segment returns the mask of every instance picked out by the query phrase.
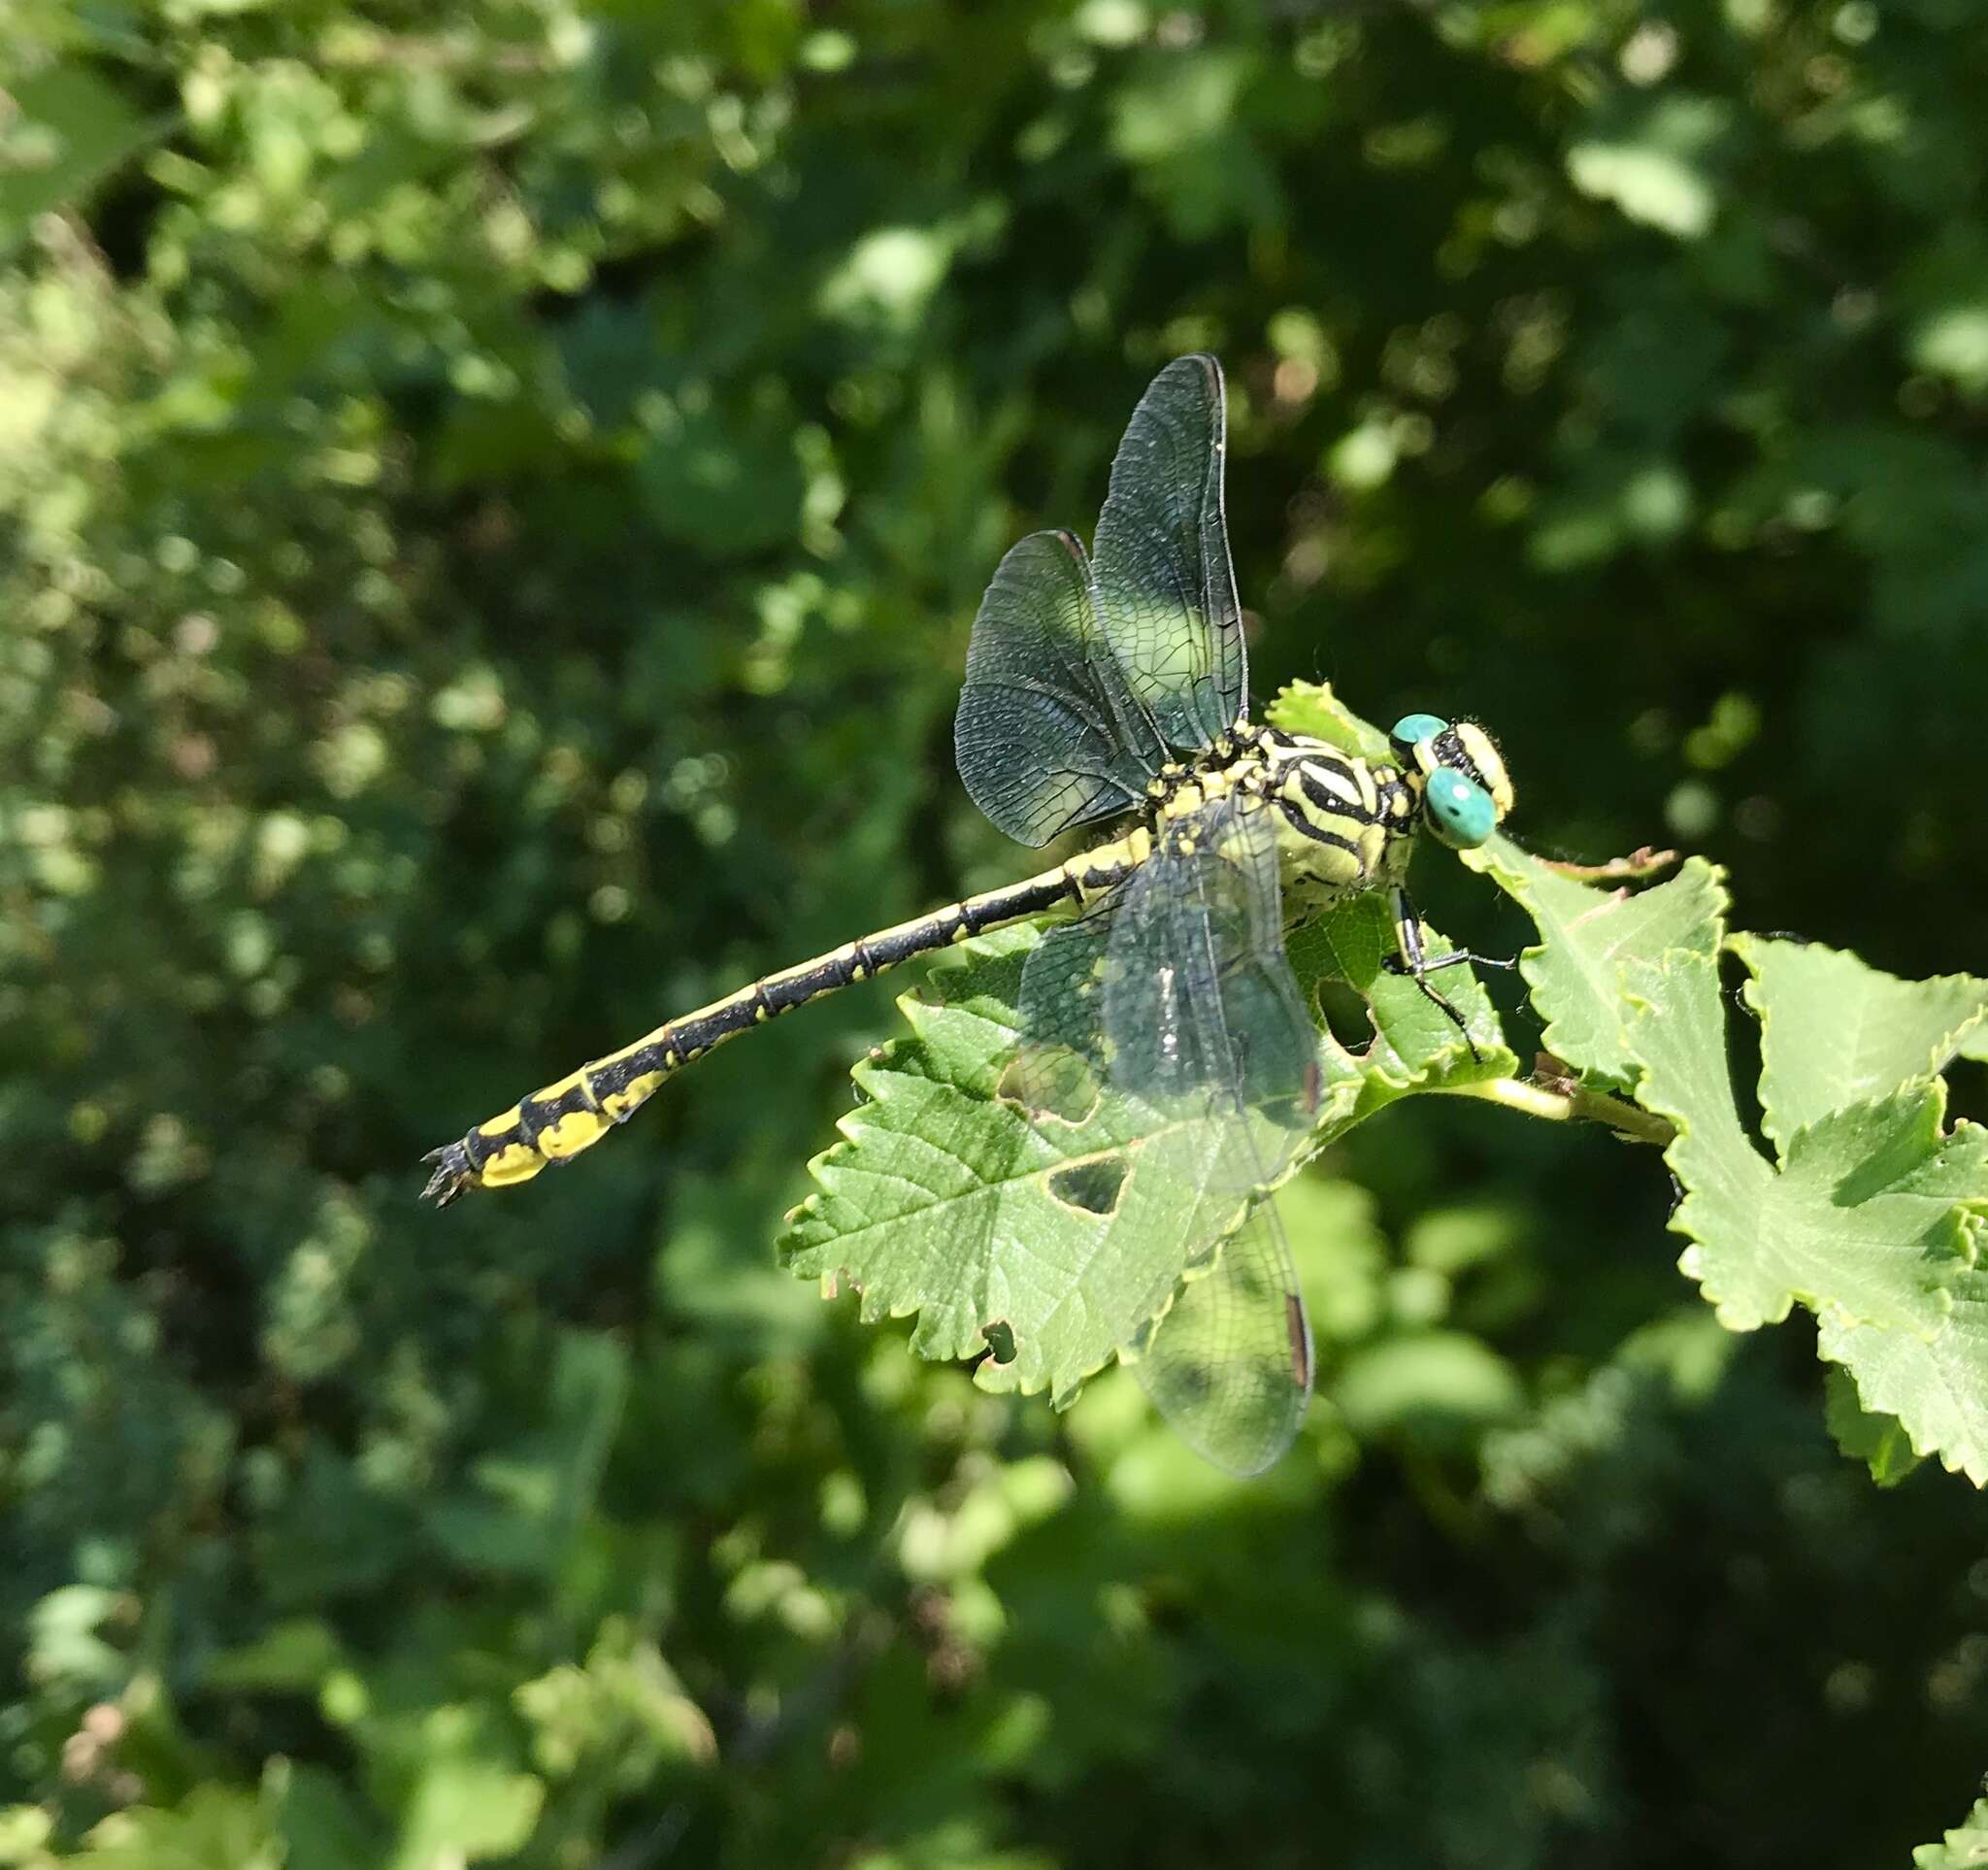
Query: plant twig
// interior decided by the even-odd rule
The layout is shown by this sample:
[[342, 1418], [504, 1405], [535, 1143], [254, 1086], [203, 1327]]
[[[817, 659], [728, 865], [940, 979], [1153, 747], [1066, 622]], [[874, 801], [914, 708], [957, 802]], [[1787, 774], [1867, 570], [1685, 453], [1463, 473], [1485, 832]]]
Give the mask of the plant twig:
[[1664, 1148], [1675, 1138], [1674, 1125], [1625, 1100], [1581, 1086], [1571, 1079], [1526, 1079], [1505, 1078], [1441, 1087], [1452, 1094], [1478, 1097], [1533, 1117], [1559, 1121], [1583, 1120], [1604, 1123], [1626, 1139]]

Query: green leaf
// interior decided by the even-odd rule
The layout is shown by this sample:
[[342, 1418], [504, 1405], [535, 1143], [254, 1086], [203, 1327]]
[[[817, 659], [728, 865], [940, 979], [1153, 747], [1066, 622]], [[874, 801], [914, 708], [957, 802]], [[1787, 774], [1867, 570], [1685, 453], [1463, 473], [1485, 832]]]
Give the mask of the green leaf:
[[1726, 129], [1731, 109], [1722, 98], [1678, 95], [1662, 98], [1618, 126], [1612, 136], [1578, 141], [1569, 150], [1566, 164], [1570, 179], [1582, 193], [1612, 202], [1628, 218], [1660, 229], [1679, 239], [1697, 239], [1708, 231], [1718, 206], [1718, 193], [1706, 160]]
[[[907, 995], [898, 1002], [913, 1031], [853, 1071], [863, 1101], [839, 1123], [845, 1138], [809, 1165], [821, 1187], [796, 1210], [779, 1251], [796, 1275], [848, 1281], [861, 1291], [864, 1319], [917, 1315], [912, 1349], [929, 1359], [970, 1358], [995, 1348], [975, 1372], [984, 1388], [1050, 1391], [1060, 1406], [1167, 1302], [1191, 1255], [1231, 1229], [1242, 1213], [1234, 1190], [1207, 1186], [1208, 1126], [1164, 1118], [1130, 1097], [1101, 1097], [1053, 1143], [999, 1086], [1020, 1035], [1014, 1009], [1023, 963], [1042, 931], [1026, 923], [971, 942], [930, 975], [938, 1000]], [[1341, 1055], [1323, 1054], [1320, 1123], [1345, 1120], [1358, 1091], [1359, 1070]], [[1132, 1172], [1095, 1188], [1085, 1171], [1111, 1170], [1121, 1149]]]
[[637, 474], [652, 523], [663, 535], [712, 558], [740, 555], [790, 540], [800, 518], [807, 482], [792, 429], [777, 410], [756, 408], [741, 416], [715, 405], [684, 415], [653, 437], [637, 461]]
[[[1376, 890], [1343, 900], [1317, 920], [1294, 931], [1287, 942], [1293, 968], [1307, 996], [1315, 996], [1320, 985], [1335, 982], [1350, 987], [1365, 1000], [1375, 1036], [1370, 1046], [1355, 1054], [1327, 1040], [1343, 1075], [1358, 1074], [1364, 1079], [1360, 1114], [1364, 1116], [1409, 1089], [1441, 1088], [1505, 1076], [1517, 1069], [1495, 1009], [1474, 970], [1467, 965], [1441, 970], [1429, 983], [1463, 1017], [1462, 1030], [1408, 977], [1389, 970], [1396, 947], [1390, 909]], [[1450, 941], [1425, 923], [1422, 932], [1428, 957], [1437, 960], [1454, 951]]]
[[231, 1870], [279, 1870], [283, 1856], [261, 1801], [254, 1792], [210, 1782], [194, 1786], [175, 1810], [142, 1806], [108, 1817], [89, 1833], [86, 1849], [65, 1860], [94, 1870], [213, 1870], [224, 1864]]
[[300, 1618], [279, 1623], [258, 1641], [214, 1657], [203, 1671], [203, 1686], [211, 1690], [299, 1692], [314, 1690], [326, 1675], [345, 1660], [342, 1649], [330, 1627], [318, 1618]]
[[475, 1463], [480, 1493], [446, 1497], [434, 1503], [428, 1514], [430, 1529], [460, 1563], [475, 1570], [544, 1574], [560, 1562], [592, 1504], [628, 1392], [628, 1352], [614, 1338], [572, 1328], [559, 1334], [548, 1376], [547, 1403], [549, 1418], [536, 1433]]
[[1977, 1870], [1988, 1863], [1988, 1799], [1977, 1800], [1962, 1825], [1946, 1832], [1941, 1843], [1923, 1845], [1914, 1850], [1912, 1859], [1914, 1870]]
[[1544, 1023], [1542, 1041], [1549, 1051], [1583, 1076], [1627, 1089], [1637, 1075], [1626, 1033], [1633, 1012], [1624, 970], [1638, 961], [1654, 961], [1673, 949], [1711, 956], [1717, 950], [1728, 901], [1721, 870], [1700, 858], [1689, 859], [1674, 878], [1633, 894], [1625, 888], [1603, 889], [1524, 852], [1501, 835], [1463, 858], [1472, 867], [1487, 873], [1526, 909], [1543, 941], [1521, 955], [1520, 970]]
[[1839, 1451], [1850, 1458], [1865, 1462], [1878, 1486], [1894, 1486], [1919, 1467], [1921, 1457], [1914, 1452], [1903, 1423], [1893, 1415], [1866, 1411], [1859, 1398], [1856, 1382], [1847, 1370], [1838, 1367], [1827, 1372], [1825, 1419], [1830, 1432]]
[[1348, 710], [1328, 683], [1296, 682], [1286, 685], [1263, 712], [1266, 722], [1287, 732], [1311, 736], [1368, 761], [1393, 763], [1395, 757], [1386, 732]]
[[[1024, 924], [970, 942], [930, 976], [940, 999], [906, 996], [899, 1003], [914, 1032], [853, 1071], [863, 1100], [841, 1123], [844, 1139], [810, 1164], [821, 1189], [796, 1210], [779, 1251], [795, 1274], [855, 1285], [865, 1319], [917, 1315], [912, 1349], [929, 1359], [981, 1357], [975, 1379], [991, 1390], [1049, 1391], [1060, 1406], [1168, 1303], [1192, 1254], [1231, 1230], [1241, 1215], [1233, 1187], [1207, 1185], [1208, 1130], [1114, 1093], [1048, 1137], [1001, 1092], [1002, 1074], [1020, 1037], [1015, 1007], [1022, 967], [1042, 931]], [[1386, 906], [1372, 892], [1346, 901], [1291, 939], [1293, 967], [1309, 995], [1325, 980], [1346, 984], [1366, 998], [1375, 1037], [1362, 1052], [1320, 1035], [1320, 1096], [1309, 1150], [1409, 1090], [1447, 1088], [1508, 1074], [1514, 1066], [1488, 997], [1469, 968], [1446, 969], [1436, 978], [1478, 1049], [1408, 981], [1384, 969], [1394, 944]], [[1431, 953], [1449, 952], [1448, 943], [1429, 930]]]
[[1723, 1008], [1713, 957], [1678, 952], [1657, 966], [1639, 962], [1629, 971], [1630, 989], [1640, 1005], [1629, 1037], [1643, 1069], [1640, 1100], [1679, 1129], [1665, 1157], [1687, 1192], [1671, 1224], [1695, 1243], [1679, 1260], [1731, 1329], [1750, 1329], [1784, 1318], [1797, 1299], [1821, 1316], [1931, 1337], [1946, 1322], [1949, 1286], [1971, 1257], [1965, 1203], [1988, 1198], [1988, 1132], [1968, 1124], [1943, 1132], [1944, 1087], [1923, 1082], [1879, 1100], [1839, 1111], [1792, 1136], [1777, 1173], [1738, 1118], [1726, 1060]]
[[[1738, 1118], [1724, 1052], [1724, 1010], [1712, 958], [1679, 953], [1631, 970], [1631, 988], [1642, 1004], [1629, 1035], [1644, 1068], [1640, 1099], [1679, 1128], [1665, 1156], [1686, 1192], [1671, 1225], [1694, 1241], [1680, 1260], [1731, 1329], [1781, 1319], [1797, 1299], [1817, 1316], [1819, 1354], [1850, 1371], [1865, 1419], [1852, 1425], [1840, 1393], [1833, 1395], [1832, 1424], [1843, 1449], [1868, 1460], [1881, 1483], [1908, 1472], [1905, 1453], [1882, 1424], [1893, 1418], [1912, 1450], [1988, 1486], [1988, 1278], [1976, 1264], [1981, 1213], [1988, 1212], [1988, 1131], [1965, 1122], [1944, 1128], [1945, 1085], [1938, 1079], [1913, 1079], [1886, 1095], [1833, 1110], [1788, 1136], [1777, 1166], [1763, 1153]], [[1849, 1068], [1786, 1047], [1775, 1067], [1793, 1101], [1819, 1081], [1833, 1087], [1848, 1081]], [[1923, 1003], [1893, 983], [1911, 1057], [1932, 1019], [1913, 1027], [1905, 1009], [1940, 1004], [1941, 983]], [[1768, 999], [1785, 982], [1773, 944], [1751, 943]], [[1831, 970], [1854, 1000], [1858, 984], [1845, 970]], [[1882, 1038], [1863, 1050], [1866, 1059], [1887, 1053]], [[1828, 1009], [1812, 1002], [1803, 1017], [1817, 1018]]]
[[282, 1843], [282, 1870], [344, 1870], [349, 1865], [380, 1860], [381, 1845], [371, 1814], [357, 1804], [345, 1783], [329, 1768], [282, 1760], [270, 1762], [264, 1772], [264, 1790]]
[[1824, 1319], [1819, 1331], [1818, 1354], [1850, 1370], [1865, 1409], [1895, 1415], [1917, 1454], [1938, 1454], [1948, 1471], [1964, 1473], [1976, 1486], [1988, 1486], [1988, 1274], [1972, 1265], [1951, 1281], [1946, 1295], [1951, 1309], [1942, 1328], [1930, 1337], [1839, 1319]]
[[1988, 1006], [1988, 982], [1960, 974], [1910, 983], [1878, 971], [1856, 956], [1827, 948], [1740, 934], [1729, 943], [1750, 971], [1744, 997], [1762, 1020], [1764, 1068], [1761, 1083], [1764, 1129], [1777, 1144], [1833, 1111], [1874, 1098], [1939, 1071], [1966, 1038], [1979, 1030]]
[[1515, 1419], [1524, 1407], [1524, 1387], [1508, 1363], [1477, 1337], [1455, 1331], [1432, 1331], [1387, 1339], [1351, 1355], [1331, 1394], [1348, 1423], [1364, 1436], [1396, 1433], [1432, 1443], [1469, 1443], [1486, 1429]]
[[478, 1759], [443, 1756], [427, 1763], [407, 1804], [391, 1870], [433, 1870], [439, 1864], [470, 1862], [512, 1854], [523, 1847], [536, 1825], [544, 1800], [545, 1785], [535, 1776], [508, 1772]]
[[5, 255], [24, 238], [38, 215], [79, 205], [137, 151], [159, 140], [177, 120], [173, 113], [141, 117], [117, 90], [77, 64], [58, 64], [7, 85], [8, 109], [0, 123], [0, 255]]

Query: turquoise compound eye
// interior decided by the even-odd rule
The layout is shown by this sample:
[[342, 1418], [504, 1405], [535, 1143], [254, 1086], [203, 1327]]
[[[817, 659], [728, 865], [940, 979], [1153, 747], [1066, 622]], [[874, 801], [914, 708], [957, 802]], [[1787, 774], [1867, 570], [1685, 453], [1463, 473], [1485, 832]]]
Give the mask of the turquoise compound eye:
[[1391, 730], [1390, 739], [1398, 749], [1406, 751], [1445, 731], [1450, 723], [1441, 718], [1426, 713], [1416, 713], [1404, 716]]
[[1484, 788], [1452, 768], [1440, 768], [1428, 776], [1424, 790], [1424, 807], [1433, 829], [1444, 843], [1458, 850], [1476, 849], [1486, 841], [1497, 824], [1494, 802]]

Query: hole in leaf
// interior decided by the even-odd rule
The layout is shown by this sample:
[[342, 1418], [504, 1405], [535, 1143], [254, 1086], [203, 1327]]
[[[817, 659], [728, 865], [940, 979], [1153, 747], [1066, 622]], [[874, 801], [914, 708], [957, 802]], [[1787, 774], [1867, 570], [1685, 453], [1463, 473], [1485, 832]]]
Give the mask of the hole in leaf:
[[1052, 1173], [1048, 1184], [1051, 1194], [1063, 1204], [1101, 1216], [1110, 1216], [1116, 1208], [1127, 1173], [1126, 1165], [1120, 1157], [1108, 1157], [1071, 1165]]
[[1356, 1054], [1363, 1052], [1375, 1036], [1371, 1011], [1367, 1001], [1342, 984], [1328, 981], [1320, 984], [1316, 998], [1328, 1031], [1346, 1052]]

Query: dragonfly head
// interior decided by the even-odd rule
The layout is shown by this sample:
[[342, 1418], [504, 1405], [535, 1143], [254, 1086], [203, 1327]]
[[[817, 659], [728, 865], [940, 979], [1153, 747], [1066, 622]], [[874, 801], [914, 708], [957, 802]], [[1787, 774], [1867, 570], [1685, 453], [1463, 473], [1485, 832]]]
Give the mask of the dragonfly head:
[[1419, 793], [1425, 818], [1439, 839], [1456, 850], [1479, 848], [1513, 807], [1513, 788], [1498, 748], [1483, 728], [1472, 721], [1451, 723], [1430, 714], [1405, 716], [1391, 731], [1390, 740], [1406, 780]]

